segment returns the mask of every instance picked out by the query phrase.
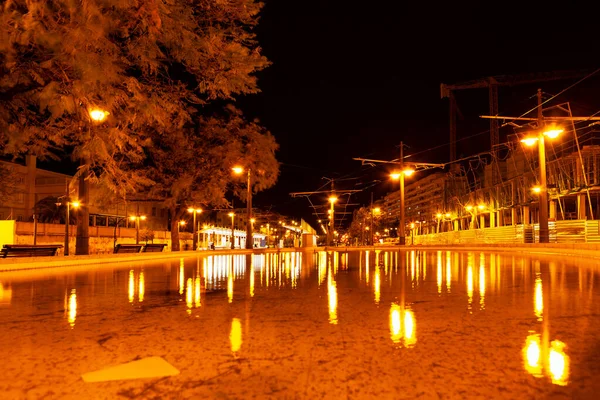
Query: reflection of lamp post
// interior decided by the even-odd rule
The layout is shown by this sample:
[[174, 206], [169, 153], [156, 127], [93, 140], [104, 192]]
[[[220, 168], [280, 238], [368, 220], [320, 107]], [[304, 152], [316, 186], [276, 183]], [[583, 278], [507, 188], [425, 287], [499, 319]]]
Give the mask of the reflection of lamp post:
[[227, 215], [230, 217], [231, 217], [231, 249], [235, 249], [234, 238], [235, 240], [234, 233], [234, 223], [235, 213], [231, 212]]
[[404, 176], [411, 176], [415, 171], [412, 169], [405, 169], [399, 172], [395, 172], [390, 175], [393, 180], [399, 180], [400, 184], [400, 223], [398, 236], [400, 245], [405, 245], [405, 216], [404, 181]]
[[[253, 230], [250, 222], [252, 218], [252, 196], [251, 175], [251, 171], [248, 167], [247, 172], [247, 196], [246, 200], [247, 210], [247, 214], [246, 235], [246, 249], [252, 249], [252, 242], [253, 244], [252, 236]], [[245, 170], [241, 167], [235, 167], [231, 169], [237, 174], [240, 174]]]
[[[66, 215], [65, 234], [64, 239], [65, 243], [64, 248], [64, 255], [67, 256], [69, 255], [69, 235], [70, 215], [70, 207], [73, 207], [74, 209], [78, 208], [81, 204], [77, 201], [72, 202], [67, 199], [69, 198], [65, 198], [66, 211]], [[58, 205], [62, 205], [62, 203], [58, 203]]]
[[139, 236], [140, 220], [145, 220], [147, 216], [143, 215], [137, 215], [135, 216], [131, 216], [128, 218], [132, 221], [135, 221], [136, 225], [136, 244], [139, 244]]
[[196, 250], [197, 248], [197, 238], [198, 240], [197, 233], [197, 223], [196, 218], [197, 214], [201, 213], [203, 209], [196, 209], [192, 207], [191, 207], [187, 209], [188, 212], [193, 214], [193, 249]]
[[[540, 126], [535, 137], [526, 137], [520, 141], [528, 146], [532, 146], [538, 143], [538, 150], [540, 171], [539, 200], [539, 243], [549, 243], [548, 214], [548, 204], [546, 168], [545, 143], [545, 136], [551, 139], [558, 137], [563, 131], [562, 129], [553, 129], [543, 130], [540, 122]], [[538, 114], [541, 121], [541, 105], [539, 108]]]

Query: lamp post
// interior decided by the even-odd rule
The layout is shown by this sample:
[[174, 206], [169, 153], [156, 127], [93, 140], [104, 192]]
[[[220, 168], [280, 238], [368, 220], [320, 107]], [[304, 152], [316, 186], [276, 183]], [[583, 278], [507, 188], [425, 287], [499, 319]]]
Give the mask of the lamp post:
[[132, 221], [135, 221], [136, 227], [136, 244], [139, 244], [139, 236], [140, 220], [145, 220], [147, 216], [143, 215], [134, 215], [136, 216], [131, 216], [128, 218]]
[[[254, 218], [250, 218], [250, 222], [251, 234], [249, 239], [247, 235], [246, 242], [247, 244], [249, 240], [250, 242], [250, 247], [253, 248], [254, 248], [254, 241], [253, 236], [254, 228], [254, 224], [256, 221], [256, 219]], [[246, 248], [248, 248], [248, 245], [246, 245]]]
[[375, 214], [379, 214], [381, 210], [378, 206], [377, 208], [372, 209], [371, 212], [370, 231], [371, 235], [370, 240], [371, 238], [371, 245], [374, 245], [374, 218]]
[[400, 245], [405, 245], [405, 210], [404, 187], [404, 176], [410, 176], [416, 171], [407, 168], [401, 171], [390, 174], [391, 178], [395, 180], [399, 180], [400, 184], [400, 222], [398, 236]]
[[193, 250], [197, 250], [198, 239], [197, 234], [197, 222], [196, 218], [198, 214], [202, 212], [202, 209], [191, 207], [187, 209], [188, 212], [193, 214]]
[[[252, 218], [252, 195], [251, 174], [251, 170], [249, 167], [247, 170], [247, 196], [246, 200], [247, 212], [246, 236], [246, 249], [252, 249], [252, 242], [253, 244], [252, 236], [253, 230], [250, 222]], [[232, 168], [235, 174], [242, 174], [244, 170], [241, 166]]]
[[[537, 132], [536, 136], [523, 138], [521, 142], [528, 146], [533, 146], [537, 143], [538, 144], [539, 166], [540, 171], [539, 182], [540, 180], [539, 190], [535, 190], [539, 195], [539, 243], [549, 243], [548, 214], [548, 203], [547, 184], [546, 167], [545, 144], [545, 136], [551, 139], [558, 137], [563, 131], [562, 129], [543, 129], [540, 122], [540, 127]], [[538, 112], [541, 115], [541, 105]]]
[[[78, 195], [82, 203], [77, 224], [76, 243], [75, 250], [77, 255], [89, 255], [89, 206], [90, 202], [89, 183], [87, 173], [90, 163], [89, 159], [85, 156], [80, 159], [80, 163], [83, 168], [78, 180]], [[97, 108], [90, 108], [88, 110], [89, 122], [88, 127], [91, 137], [91, 130], [94, 125], [99, 125], [105, 121], [110, 113], [108, 111]]]
[[415, 224], [414, 222], [410, 224], [411, 232], [411, 245], [414, 245], [414, 236]]
[[334, 214], [335, 216], [334, 205], [337, 200], [338, 200], [336, 196], [331, 195], [328, 199], [330, 203], [329, 218], [328, 240], [327, 246], [328, 245], [333, 245], [334, 236], [333, 235], [335, 220]]
[[231, 244], [230, 248], [235, 250], [235, 246], [234, 242], [235, 238], [234, 233], [234, 222], [235, 214], [234, 212], [230, 212], [227, 216], [231, 217]]
[[[70, 214], [70, 207], [73, 207], [75, 209], [79, 207], [80, 203], [77, 201], [72, 201], [74, 202], [69, 201], [68, 197], [65, 197], [66, 213], [65, 225], [64, 246], [64, 255], [67, 256], [69, 255], [69, 236]], [[62, 205], [62, 203], [57, 203], [58, 205]]]

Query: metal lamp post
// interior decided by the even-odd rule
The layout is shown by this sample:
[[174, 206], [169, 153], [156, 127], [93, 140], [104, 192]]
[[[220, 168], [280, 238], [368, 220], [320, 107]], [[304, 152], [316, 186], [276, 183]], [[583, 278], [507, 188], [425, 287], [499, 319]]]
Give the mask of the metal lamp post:
[[145, 220], [147, 216], [143, 215], [137, 215], [135, 216], [130, 216], [129, 218], [131, 221], [135, 221], [136, 227], [136, 244], [139, 244], [139, 236], [140, 220]]
[[399, 180], [400, 184], [400, 222], [398, 235], [399, 239], [399, 245], [406, 245], [405, 238], [405, 211], [404, 180], [404, 176], [411, 176], [415, 171], [412, 169], [404, 169], [404, 170], [390, 174], [391, 178], [395, 180]]
[[[247, 182], [246, 186], [247, 192], [246, 204], [247, 210], [246, 238], [246, 249], [252, 249], [252, 242], [253, 244], [252, 236], [253, 230], [251, 225], [252, 215], [252, 195], [251, 174], [251, 170], [249, 167], [247, 170]], [[245, 170], [241, 167], [233, 167], [232, 169], [235, 174], [240, 174]]]
[[561, 129], [553, 129], [545, 130], [540, 127], [535, 137], [526, 137], [520, 141], [527, 145], [532, 146], [538, 143], [539, 166], [540, 171], [539, 182], [540, 180], [539, 190], [535, 190], [539, 195], [539, 243], [549, 243], [548, 212], [548, 201], [547, 184], [546, 167], [545, 144], [545, 136], [546, 136], [552, 139], [557, 137], [564, 131]]
[[191, 207], [187, 209], [188, 212], [193, 214], [193, 250], [197, 250], [198, 241], [197, 226], [197, 214], [201, 213], [203, 210], [198, 208], [198, 209]]
[[233, 249], [235, 249], [235, 244], [234, 227], [234, 223], [235, 213], [231, 212], [227, 215], [231, 217], [231, 244], [230, 248]]
[[[70, 215], [70, 208], [71, 206], [75, 209], [79, 207], [80, 203], [76, 201], [72, 202], [67, 198], [66, 199], [65, 203], [66, 207], [66, 219], [64, 241], [64, 255], [67, 256], [69, 255], [69, 235]], [[61, 205], [61, 203], [57, 204]]]

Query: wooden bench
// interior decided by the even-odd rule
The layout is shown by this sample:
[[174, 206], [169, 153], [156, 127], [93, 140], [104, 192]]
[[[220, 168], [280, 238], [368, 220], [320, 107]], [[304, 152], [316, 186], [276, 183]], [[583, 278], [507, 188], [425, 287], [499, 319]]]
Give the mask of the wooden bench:
[[142, 249], [142, 252], [162, 252], [166, 246], [166, 244], [161, 244], [147, 243], [147, 245], [146, 243]]
[[142, 244], [117, 244], [114, 249], [114, 253], [139, 253], [143, 246]]
[[42, 245], [25, 245], [5, 244], [0, 251], [0, 255], [4, 258], [9, 257], [25, 257], [48, 256], [56, 256], [58, 249], [64, 247], [61, 245], [50, 244]]

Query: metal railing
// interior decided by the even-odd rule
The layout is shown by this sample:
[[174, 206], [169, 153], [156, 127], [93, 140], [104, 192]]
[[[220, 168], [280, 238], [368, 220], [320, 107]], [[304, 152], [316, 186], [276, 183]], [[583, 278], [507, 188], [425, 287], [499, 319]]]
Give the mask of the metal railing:
[[[445, 245], [460, 244], [506, 244], [539, 243], [539, 225], [535, 224], [519, 225], [446, 232], [422, 235], [416, 235], [411, 238], [407, 238], [407, 243], [426, 245], [441, 244]], [[563, 221], [549, 221], [550, 243], [600, 243], [600, 221], [578, 220], [567, 220]]]

